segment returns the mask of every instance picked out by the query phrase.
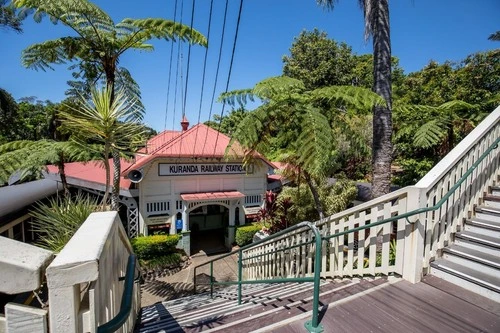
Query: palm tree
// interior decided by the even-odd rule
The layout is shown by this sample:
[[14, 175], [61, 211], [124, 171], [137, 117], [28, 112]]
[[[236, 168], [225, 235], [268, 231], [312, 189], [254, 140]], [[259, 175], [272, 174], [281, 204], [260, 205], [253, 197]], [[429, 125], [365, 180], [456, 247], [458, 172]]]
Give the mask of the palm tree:
[[[85, 71], [85, 77], [90, 80], [96, 81], [104, 74], [106, 83], [110, 88], [110, 105], [114, 103], [115, 85], [118, 75], [123, 75], [124, 71], [118, 65], [120, 56], [129, 49], [144, 50], [148, 51], [153, 50], [153, 45], [145, 43], [151, 39], [180, 40], [195, 44], [207, 46], [207, 40], [202, 34], [189, 27], [170, 20], [149, 18], [145, 19], [125, 19], [115, 25], [111, 17], [97, 6], [86, 0], [13, 0], [14, 6], [33, 9], [35, 20], [40, 21], [43, 15], [48, 15], [53, 22], [60, 22], [72, 29], [78, 36], [69, 36], [47, 41], [29, 46], [23, 51], [22, 60], [25, 67], [44, 70], [52, 69], [51, 64], [59, 64], [75, 60], [79, 61], [78, 66]], [[120, 160], [119, 155], [113, 154], [114, 172], [112, 194], [112, 203], [117, 203], [119, 194]], [[137, 98], [137, 91], [133, 90], [130, 95]], [[113, 210], [118, 208], [112, 204]]]
[[[91, 101], [83, 100], [80, 106], [76, 107], [68, 105], [69, 111], [60, 111], [59, 115], [62, 119], [64, 129], [74, 132], [74, 139], [85, 142], [92, 141], [100, 142], [104, 148], [102, 153], [104, 165], [106, 173], [106, 189], [108, 189], [110, 184], [110, 167], [108, 158], [110, 154], [114, 157], [120, 158], [120, 153], [128, 153], [144, 143], [146, 130], [141, 122], [143, 115], [141, 111], [134, 107], [133, 102], [122, 91], [118, 91], [111, 100], [112, 90], [109, 86], [105, 86], [100, 90], [92, 89], [91, 96]], [[114, 211], [118, 209], [118, 195], [111, 197], [111, 207]], [[106, 190], [103, 200], [103, 205], [107, 205], [108, 191]], [[120, 169], [116, 169], [115, 165], [114, 175], [120, 176]], [[119, 177], [117, 180], [117, 187], [119, 192]]]
[[[374, 85], [372, 90], [382, 97], [385, 101], [385, 105], [378, 105], [373, 108], [373, 134], [372, 157], [372, 197], [377, 197], [390, 191], [391, 178], [392, 146], [391, 138], [392, 134], [392, 99], [391, 76], [391, 47], [388, 0], [359, 0], [360, 6], [363, 10], [365, 22], [365, 40], [372, 35], [374, 58]], [[337, 0], [316, 0], [317, 3], [324, 6], [332, 10]]]

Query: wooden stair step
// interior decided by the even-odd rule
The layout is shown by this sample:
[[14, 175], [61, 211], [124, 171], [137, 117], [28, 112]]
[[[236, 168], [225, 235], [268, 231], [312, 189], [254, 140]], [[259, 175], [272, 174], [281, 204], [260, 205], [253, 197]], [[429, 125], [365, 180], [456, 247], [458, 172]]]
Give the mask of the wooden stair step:
[[495, 292], [500, 294], [500, 277], [496, 277], [470, 268], [465, 266], [461, 265], [442, 259], [439, 259], [431, 262], [431, 267], [440, 270], [464, 280], [468, 281], [477, 285]]
[[492, 255], [476, 250], [454, 244], [448, 247], [444, 248], [443, 252], [448, 253], [478, 262], [482, 264], [487, 265], [500, 270], [500, 257]]

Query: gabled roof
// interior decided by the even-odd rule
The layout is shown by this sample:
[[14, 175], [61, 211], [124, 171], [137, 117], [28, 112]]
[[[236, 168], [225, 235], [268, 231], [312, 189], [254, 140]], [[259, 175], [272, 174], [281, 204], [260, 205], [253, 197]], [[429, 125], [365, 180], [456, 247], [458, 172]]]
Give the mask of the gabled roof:
[[[223, 158], [231, 139], [227, 136], [203, 124], [198, 124], [187, 130], [179, 133], [176, 137], [169, 133], [164, 134], [165, 132], [149, 140], [147, 146], [149, 147], [151, 142], [159, 143], [161, 140], [159, 136], [163, 137], [163, 144], [157, 146], [156, 150], [150, 150], [146, 153], [142, 153], [131, 168], [136, 169], [145, 165], [157, 158], [180, 158], [184, 157], [191, 158]], [[229, 157], [244, 158], [244, 149], [236, 142], [234, 142], [228, 154]], [[269, 164], [263, 157], [257, 154], [257, 156]], [[164, 139], [172, 137], [169, 141]]]

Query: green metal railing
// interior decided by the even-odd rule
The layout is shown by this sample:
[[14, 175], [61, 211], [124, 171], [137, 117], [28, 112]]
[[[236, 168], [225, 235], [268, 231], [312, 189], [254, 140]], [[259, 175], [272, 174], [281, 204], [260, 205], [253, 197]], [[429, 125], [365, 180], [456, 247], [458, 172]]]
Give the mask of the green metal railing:
[[[267, 242], [299, 229], [308, 228], [313, 232], [315, 240], [315, 258], [321, 258], [321, 254], [322, 238], [316, 226], [310, 222], [302, 222], [298, 224], [281, 231], [254, 243], [244, 246], [239, 249], [199, 265], [194, 268], [194, 293], [196, 293], [196, 270], [200, 267], [210, 264], [210, 284], [211, 296], [213, 296], [213, 285], [238, 285], [238, 304], [240, 305], [242, 301], [242, 284], [273, 283], [298, 282], [314, 282], [313, 297], [313, 312], [311, 321], [306, 322], [307, 329], [311, 332], [323, 332], [323, 328], [319, 321], [319, 287], [321, 268], [321, 260], [314, 260], [314, 275], [309, 277], [296, 277], [272, 279], [254, 280], [250, 280], [244, 281], [242, 275], [243, 265], [243, 261], [251, 259], [251, 258], [243, 258], [243, 251]], [[213, 278], [213, 262], [238, 253], [238, 281], [215, 282]], [[264, 253], [257, 256], [253, 256], [252, 258], [268, 255], [270, 253]], [[311, 242], [300, 243], [300, 245], [312, 244]]]
[[115, 332], [120, 329], [129, 317], [132, 307], [134, 288], [136, 265], [137, 260], [135, 254], [130, 254], [128, 258], [126, 273], [124, 281], [125, 281], [119, 313], [112, 319], [108, 322], [102, 325], [97, 328], [97, 333], [110, 333]]
[[[332, 235], [322, 236], [316, 226], [309, 222], [303, 222], [288, 228], [259, 241], [243, 247], [238, 250], [209, 261], [203, 264], [196, 266], [194, 270], [194, 291], [196, 294], [196, 269], [209, 263], [210, 267], [210, 285], [211, 295], [213, 295], [213, 285], [217, 284], [221, 285], [238, 284], [238, 304], [241, 304], [241, 284], [262, 283], [305, 282], [314, 282], [313, 307], [313, 312], [312, 319], [306, 322], [305, 326], [309, 332], [323, 332], [322, 325], [318, 323], [319, 297], [319, 291], [322, 255], [322, 242], [338, 237], [402, 219], [406, 219], [408, 223], [415, 223], [410, 221], [409, 217], [432, 211], [439, 209], [462, 184], [488, 155], [493, 150], [497, 148], [500, 141], [498, 137], [479, 158], [434, 206], [419, 208], [402, 214], [348, 230], [339, 232]], [[249, 249], [292, 232], [305, 226], [309, 227], [314, 233], [315, 252], [314, 269], [314, 276], [308, 277], [285, 278], [258, 280], [242, 281], [242, 275], [243, 263], [242, 252]], [[238, 252], [239, 259], [238, 262], [238, 281], [222, 282], [213, 282], [213, 263]], [[294, 247], [306, 245], [313, 243], [310, 241], [289, 247], [273, 251], [278, 252], [290, 249]], [[269, 255], [270, 251], [262, 254], [244, 259], [249, 259], [261, 256]]]

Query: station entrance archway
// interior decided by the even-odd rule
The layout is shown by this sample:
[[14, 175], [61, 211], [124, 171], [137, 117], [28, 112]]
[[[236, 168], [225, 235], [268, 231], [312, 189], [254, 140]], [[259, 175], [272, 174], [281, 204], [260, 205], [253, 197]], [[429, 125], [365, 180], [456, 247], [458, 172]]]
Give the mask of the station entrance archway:
[[191, 255], [195, 255], [199, 253], [203, 253], [209, 255], [217, 253], [225, 252], [229, 250], [225, 245], [225, 238], [227, 236], [229, 221], [229, 209], [223, 205], [213, 204], [208, 204], [194, 209], [189, 214], [189, 229], [191, 232]]

